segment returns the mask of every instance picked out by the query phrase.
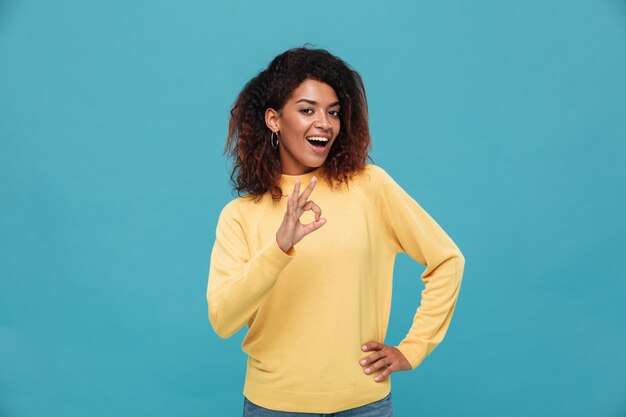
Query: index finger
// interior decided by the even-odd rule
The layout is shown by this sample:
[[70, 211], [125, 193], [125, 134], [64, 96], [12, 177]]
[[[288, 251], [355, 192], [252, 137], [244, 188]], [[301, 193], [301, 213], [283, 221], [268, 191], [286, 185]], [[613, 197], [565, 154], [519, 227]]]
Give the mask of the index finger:
[[309, 184], [303, 192], [301, 196], [299, 198], [298, 196], [298, 201], [299, 205], [305, 203], [312, 192], [315, 185], [317, 181], [317, 177], [314, 176]]
[[381, 349], [385, 346], [375, 341], [369, 341], [371, 342], [364, 343], [361, 349], [365, 351], [376, 350], [376, 351]]
[[298, 198], [300, 185], [300, 179], [296, 180], [294, 186], [291, 196], [292, 196], [292, 200]]

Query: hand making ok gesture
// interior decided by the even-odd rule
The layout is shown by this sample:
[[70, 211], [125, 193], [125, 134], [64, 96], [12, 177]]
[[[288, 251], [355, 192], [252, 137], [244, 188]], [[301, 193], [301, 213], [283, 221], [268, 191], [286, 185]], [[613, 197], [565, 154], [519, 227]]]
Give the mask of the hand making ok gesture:
[[[318, 179], [314, 176], [302, 195], [299, 195], [300, 181], [296, 180], [293, 192], [288, 198], [286, 210], [283, 221], [276, 234], [276, 240], [280, 248], [286, 253], [306, 235], [318, 229], [326, 223], [326, 219], [321, 217], [321, 210], [319, 206], [312, 201], [307, 201]], [[299, 219], [303, 213], [308, 210], [312, 210], [315, 214], [315, 220], [307, 224], [302, 224]]]

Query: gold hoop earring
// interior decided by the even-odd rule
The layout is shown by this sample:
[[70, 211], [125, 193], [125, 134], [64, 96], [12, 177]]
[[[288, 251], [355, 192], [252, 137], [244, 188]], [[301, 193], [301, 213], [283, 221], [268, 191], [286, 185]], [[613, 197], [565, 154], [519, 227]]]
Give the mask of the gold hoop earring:
[[[272, 130], [270, 137], [270, 142], [273, 149], [278, 149], [279, 141], [279, 136], [278, 132], [273, 132]], [[274, 140], [275, 137], [275, 142]]]

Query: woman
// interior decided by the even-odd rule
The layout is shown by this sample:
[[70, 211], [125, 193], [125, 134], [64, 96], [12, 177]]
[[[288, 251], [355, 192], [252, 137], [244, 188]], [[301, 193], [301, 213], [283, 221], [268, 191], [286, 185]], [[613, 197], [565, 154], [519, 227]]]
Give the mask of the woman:
[[[232, 108], [226, 150], [235, 162], [231, 177], [240, 196], [225, 205], [219, 217], [210, 263], [207, 293], [209, 319], [216, 334], [226, 339], [247, 323], [248, 331], [241, 347], [248, 357], [244, 394], [244, 416], [286, 416], [298, 413], [332, 414], [336, 416], [391, 416], [391, 385], [389, 375], [397, 371], [415, 369], [445, 336], [458, 296], [464, 265], [463, 254], [443, 230], [381, 167], [366, 163], [370, 146], [366, 95], [360, 75], [340, 59], [321, 49], [296, 48], [282, 53], [244, 87]], [[394, 257], [401, 251], [427, 267], [421, 277], [425, 284], [421, 302], [407, 336], [396, 346], [384, 344], [391, 304]]]

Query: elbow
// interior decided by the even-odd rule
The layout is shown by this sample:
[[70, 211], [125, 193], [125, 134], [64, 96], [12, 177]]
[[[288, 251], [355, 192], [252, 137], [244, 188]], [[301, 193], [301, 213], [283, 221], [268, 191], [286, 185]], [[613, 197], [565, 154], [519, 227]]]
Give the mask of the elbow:
[[226, 326], [219, 320], [218, 315], [218, 311], [216, 307], [209, 302], [208, 315], [209, 321], [215, 333], [222, 339], [226, 339], [232, 336], [236, 331], [236, 330], [231, 329]]
[[454, 258], [455, 258], [456, 268], [456, 277], [459, 284], [462, 280], [463, 275], [465, 267], [465, 258], [461, 251], [457, 249], [457, 252]]
[[226, 339], [232, 336], [236, 331], [226, 328], [220, 325], [216, 318], [209, 314], [209, 320], [214, 331], [220, 338], [225, 339]]
[[459, 250], [456, 256], [457, 260], [457, 263], [460, 269], [463, 270], [465, 266], [465, 258], [463, 254]]
[[209, 322], [213, 328], [213, 332], [223, 339], [226, 339], [233, 334], [225, 331], [223, 323], [220, 323], [217, 306], [213, 303], [209, 297], [207, 297], [207, 301], [209, 306]]

